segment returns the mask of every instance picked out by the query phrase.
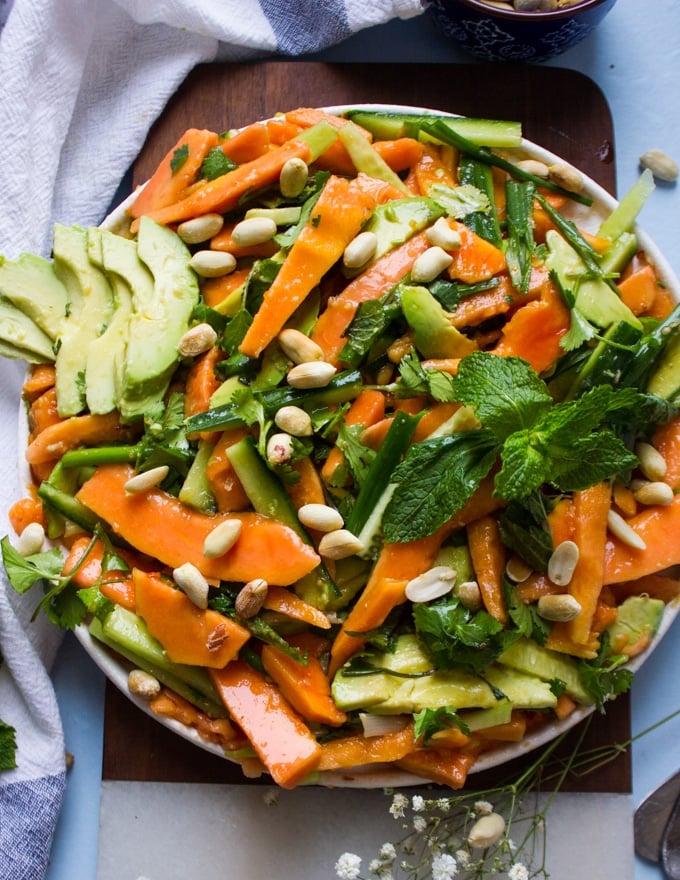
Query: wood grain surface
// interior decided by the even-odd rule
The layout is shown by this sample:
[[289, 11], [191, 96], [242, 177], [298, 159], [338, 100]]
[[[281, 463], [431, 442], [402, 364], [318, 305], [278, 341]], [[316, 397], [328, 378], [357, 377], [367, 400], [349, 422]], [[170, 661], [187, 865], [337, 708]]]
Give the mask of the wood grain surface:
[[[326, 64], [296, 61], [275, 61], [258, 63], [198, 66], [187, 78], [152, 129], [135, 166], [133, 177], [135, 186], [147, 179], [165, 153], [188, 127], [204, 127], [222, 132], [297, 106], [326, 106], [343, 103], [398, 103], [472, 116], [521, 120], [525, 136], [573, 163], [610, 192], [615, 193], [613, 125], [606, 100], [594, 83], [575, 71], [540, 66], [415, 64]], [[141, 712], [110, 684], [107, 689], [103, 770], [103, 779], [116, 780], [246, 783], [238, 767], [191, 744]], [[586, 776], [567, 778], [564, 790], [629, 792], [632, 785], [628, 752], [613, 762]], [[604, 715], [593, 717], [584, 738], [583, 749], [628, 739], [629, 707], [627, 698], [619, 698]], [[564, 750], [572, 748], [584, 732], [582, 724], [573, 731]], [[476, 775], [470, 778], [470, 786], [482, 786], [486, 780]], [[516, 761], [501, 772], [516, 772]]]

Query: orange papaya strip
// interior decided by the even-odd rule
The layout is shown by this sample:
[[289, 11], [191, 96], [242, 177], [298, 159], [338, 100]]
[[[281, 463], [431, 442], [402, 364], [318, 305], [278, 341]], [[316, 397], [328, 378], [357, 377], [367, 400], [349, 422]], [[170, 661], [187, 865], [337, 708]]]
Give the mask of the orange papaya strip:
[[229, 448], [248, 434], [248, 428], [237, 428], [223, 431], [217, 441], [206, 466], [206, 478], [217, 504], [218, 512], [225, 512], [245, 510], [250, 507], [250, 502], [227, 454]]
[[37, 465], [57, 460], [70, 450], [81, 446], [123, 443], [135, 436], [138, 430], [134, 428], [120, 425], [118, 413], [114, 412], [104, 415], [95, 415], [89, 414], [67, 418], [48, 426], [36, 437], [31, 442], [26, 451], [26, 461], [31, 465]]
[[[336, 128], [340, 128], [347, 124], [348, 120], [344, 117], [330, 113], [322, 109], [316, 108], [299, 107], [285, 113], [285, 119], [290, 123], [298, 126], [303, 129], [309, 128], [319, 123], [324, 121]], [[368, 130], [361, 126], [357, 126], [369, 141], [373, 140], [372, 136]]]
[[455, 186], [456, 182], [453, 173], [452, 166], [443, 160], [441, 148], [435, 145], [428, 144], [423, 146], [421, 156], [413, 166], [415, 180], [420, 193], [426, 197], [429, 193], [430, 187], [434, 185]]
[[541, 373], [548, 369], [563, 353], [560, 344], [561, 338], [568, 332], [570, 324], [570, 313], [561, 296], [552, 285], [545, 285], [540, 299], [528, 303], [515, 312], [504, 327], [501, 338], [492, 351], [497, 355], [521, 357], [528, 361], [536, 372]]
[[426, 412], [422, 416], [419, 420], [412, 439], [413, 443], [420, 442], [428, 437], [438, 428], [443, 424], [449, 420], [460, 407], [460, 404], [442, 402], [444, 403], [436, 403]]
[[[273, 149], [251, 161], [247, 162], [211, 181], [205, 181], [192, 190], [191, 194], [164, 207], [147, 212], [149, 216], [159, 224], [166, 225], [178, 222], [212, 212], [225, 213], [237, 207], [239, 200], [250, 191], [273, 183], [278, 179], [281, 169], [288, 159], [300, 158], [307, 162], [310, 157], [310, 147], [302, 140], [293, 140]], [[139, 225], [137, 220], [131, 224], [131, 231], [135, 233]]]
[[158, 695], [149, 702], [150, 709], [157, 715], [175, 720], [187, 727], [193, 728], [198, 732], [202, 739], [219, 744], [225, 750], [235, 750], [247, 747], [248, 742], [245, 736], [232, 725], [227, 718], [213, 718], [201, 711], [175, 692], [163, 687]]
[[406, 171], [418, 163], [424, 152], [424, 145], [417, 140], [409, 137], [402, 137], [391, 140], [382, 140], [374, 142], [373, 147], [378, 154], [393, 171], [398, 172]]
[[261, 654], [262, 663], [266, 672], [278, 686], [283, 696], [300, 715], [308, 721], [336, 727], [342, 725], [346, 720], [346, 714], [337, 708], [331, 696], [330, 683], [318, 658], [312, 655], [307, 655], [305, 663], [300, 662], [273, 645], [264, 645]]
[[613, 536], [609, 536], [606, 545], [606, 554], [604, 572], [604, 584], [612, 584], [639, 579], [647, 575], [658, 573], [680, 562], [680, 548], [677, 537], [680, 532], [680, 496], [676, 495], [672, 503], [664, 507], [648, 507], [627, 521], [646, 544], [645, 550], [630, 547]]
[[276, 783], [285, 788], [293, 788], [317, 767], [321, 754], [321, 747], [301, 718], [284, 698], [278, 688], [264, 676], [244, 662], [236, 660], [220, 670], [210, 670], [211, 677], [220, 696], [231, 717], [245, 733], [261, 761]]
[[150, 634], [162, 644], [169, 658], [174, 662], [220, 669], [233, 660], [250, 637], [249, 631], [213, 609], [199, 609], [189, 597], [162, 578], [159, 574], [133, 569], [132, 576], [135, 590], [136, 612], [145, 622]]
[[495, 725], [475, 731], [476, 738], [485, 742], [519, 742], [525, 737], [527, 725], [526, 718], [523, 712], [515, 710], [512, 714], [511, 720], [505, 723]]
[[303, 130], [302, 126], [288, 120], [282, 114], [273, 117], [265, 122], [271, 145], [280, 145], [289, 140], [293, 139]]
[[242, 353], [256, 358], [277, 335], [298, 306], [302, 303], [325, 274], [342, 255], [345, 248], [357, 234], [370, 214], [375, 203], [356, 182], [332, 175], [323, 188], [310, 218], [291, 247], [273, 283], [265, 293], [260, 307], [255, 314], [239, 348]]
[[129, 208], [127, 213], [134, 218], [162, 209], [178, 201], [187, 187], [194, 183], [206, 154], [217, 144], [218, 138], [217, 133], [207, 130], [190, 128], [186, 131], [160, 162], [150, 179]]
[[[77, 493], [77, 498], [98, 516], [110, 524], [113, 530], [134, 548], [172, 568], [191, 562], [209, 579], [244, 582], [259, 576], [271, 584], [284, 586], [293, 583], [311, 572], [321, 561], [313, 548], [307, 544], [291, 529], [276, 521], [252, 512], [220, 514], [211, 516], [192, 509], [171, 495], [158, 489], [135, 495], [126, 493], [125, 484], [133, 475], [133, 469], [127, 466], [107, 465], [99, 468]], [[225, 519], [238, 519], [243, 527], [235, 545], [223, 556], [212, 559], [204, 557], [203, 546], [207, 535]]]
[[323, 486], [319, 473], [310, 457], [306, 456], [293, 462], [292, 469], [300, 476], [296, 482], [284, 484], [285, 490], [291, 499], [296, 510], [306, 504], [325, 504], [326, 502]]
[[253, 160], [266, 153], [270, 146], [270, 133], [267, 125], [262, 122], [255, 122], [237, 131], [229, 137], [220, 140], [219, 146], [223, 154], [239, 165]]
[[464, 787], [469, 771], [474, 764], [477, 756], [473, 750], [463, 750], [427, 748], [414, 751], [395, 762], [399, 768], [439, 784], [445, 785], [456, 790]]
[[[366, 389], [361, 391], [349, 407], [344, 419], [346, 426], [360, 425], [367, 427], [378, 421], [384, 416], [385, 408], [385, 396], [381, 391]], [[344, 455], [338, 447], [334, 445], [322, 467], [321, 474], [322, 479], [326, 484], [330, 482], [337, 468], [341, 466], [344, 460]]]
[[28, 414], [28, 422], [30, 431], [32, 436], [36, 436], [49, 426], [61, 421], [63, 417], [59, 416], [57, 396], [55, 387], [51, 387], [39, 396], [34, 399], [30, 406]]
[[42, 501], [36, 497], [25, 497], [15, 502], [11, 507], [8, 513], [8, 519], [14, 531], [17, 535], [21, 535], [26, 526], [32, 523], [37, 523], [44, 526], [46, 525]]
[[295, 593], [283, 587], [270, 586], [263, 604], [264, 608], [284, 615], [292, 619], [307, 623], [311, 626], [323, 629], [329, 629], [331, 625], [327, 617], [324, 613], [308, 603]]
[[[548, 521], [551, 531], [553, 547], [557, 546], [563, 541], [574, 539], [574, 523], [575, 515], [574, 506], [570, 497], [560, 499], [548, 515]], [[525, 603], [530, 603], [536, 601], [544, 595], [562, 592], [563, 588], [551, 582], [545, 573], [535, 572], [524, 581], [515, 585], [515, 592], [519, 600]]]
[[659, 281], [652, 266], [647, 264], [619, 282], [618, 287], [622, 299], [635, 315], [647, 314], [653, 307], [660, 286]]
[[451, 252], [452, 261], [447, 271], [451, 279], [472, 283], [487, 280], [498, 274], [507, 271], [507, 264], [503, 252], [494, 245], [474, 232], [462, 223], [455, 221], [449, 223], [457, 230], [461, 238], [461, 246]]
[[384, 544], [366, 585], [337, 634], [332, 646], [329, 673], [332, 677], [350, 656], [360, 649], [366, 640], [362, 636], [349, 634], [369, 632], [382, 624], [392, 609], [406, 601], [405, 590], [408, 581], [429, 569], [432, 565], [446, 534], [446, 529], [440, 529], [432, 535], [406, 543]]
[[210, 242], [211, 249], [221, 251], [225, 251], [230, 253], [237, 259], [244, 257], [266, 258], [271, 256], [279, 250], [279, 246], [271, 239], [255, 245], [243, 245], [238, 243], [233, 236], [233, 231], [237, 223], [233, 223], [225, 224], [220, 232], [213, 237]]
[[31, 370], [30, 374], [23, 384], [22, 389], [22, 395], [29, 403], [55, 385], [55, 377], [56, 373], [54, 364], [40, 364], [34, 366]]
[[207, 279], [202, 279], [200, 286], [203, 299], [208, 306], [219, 311], [221, 306], [231, 293], [235, 291], [244, 284], [250, 272], [250, 267], [241, 267], [226, 275]]
[[556, 715], [559, 720], [563, 720], [573, 713], [577, 707], [577, 703], [565, 692], [564, 692], [558, 696], [556, 705], [554, 710]]
[[473, 521], [467, 527], [468, 545], [473, 566], [485, 609], [493, 617], [504, 624], [508, 619], [503, 592], [503, 577], [506, 560], [506, 553], [500, 537], [500, 528], [495, 517], [488, 515]]
[[225, 356], [220, 347], [216, 345], [194, 359], [188, 369], [185, 389], [184, 404], [184, 412], [185, 418], [209, 410], [211, 398], [221, 383], [215, 372], [215, 367]]
[[323, 350], [325, 360], [336, 365], [339, 363], [339, 355], [345, 343], [345, 334], [361, 302], [377, 299], [395, 285], [410, 272], [414, 260], [430, 246], [424, 233], [418, 233], [406, 242], [377, 260], [367, 269], [350, 282], [339, 295], [331, 297], [312, 330], [311, 337]]
[[409, 723], [401, 730], [368, 737], [361, 734], [355, 734], [335, 739], [323, 744], [318, 769], [323, 771], [352, 768], [360, 765], [376, 763], [392, 763], [406, 756], [414, 747], [414, 737], [413, 724]]
[[651, 441], [653, 445], [665, 460], [666, 464], [666, 472], [663, 480], [675, 490], [680, 489], [680, 416], [663, 425], [657, 427]]
[[604, 580], [605, 550], [607, 539], [607, 518], [611, 505], [611, 489], [608, 483], [601, 483], [573, 493], [574, 519], [574, 541], [579, 547], [578, 561], [567, 590], [579, 603], [581, 610], [574, 620], [554, 624], [545, 646], [550, 647], [553, 639], [558, 640], [563, 636], [576, 644], [587, 645], [593, 641], [593, 623]]
[[612, 501], [618, 512], [626, 518], [633, 516], [637, 513], [638, 507], [633, 491], [621, 482], [615, 481], [612, 488]]

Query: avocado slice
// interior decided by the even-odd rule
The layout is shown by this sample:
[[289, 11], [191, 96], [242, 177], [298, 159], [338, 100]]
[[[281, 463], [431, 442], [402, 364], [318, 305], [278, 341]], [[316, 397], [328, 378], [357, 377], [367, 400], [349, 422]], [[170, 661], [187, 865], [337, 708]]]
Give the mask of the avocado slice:
[[373, 259], [377, 259], [421, 231], [446, 213], [445, 209], [434, 200], [426, 197], [415, 196], [401, 199], [395, 199], [376, 207], [362, 231], [371, 231], [376, 235], [378, 243]]
[[153, 277], [153, 292], [147, 300], [149, 290], [139, 291], [133, 286], [133, 314], [130, 318], [128, 340], [123, 372], [123, 381], [120, 408], [123, 417], [129, 420], [143, 415], [148, 406], [163, 397], [179, 361], [178, 346], [180, 339], [189, 327], [192, 314], [199, 297], [198, 279], [190, 265], [191, 253], [185, 244], [174, 231], [158, 224], [145, 215], [140, 221], [137, 242], [137, 254]]
[[90, 261], [87, 240], [87, 231], [79, 226], [54, 225], [53, 252], [55, 272], [67, 291], [68, 301], [67, 312], [59, 339], [59, 347], [56, 359], [56, 387], [59, 415], [65, 417], [77, 415], [85, 408], [86, 400], [88, 355], [90, 343], [104, 331], [113, 313], [114, 304], [112, 291], [106, 275]]
[[[129, 321], [132, 313], [132, 292], [123, 277], [115, 272], [110, 265], [110, 248], [105, 249], [104, 244], [109, 238], [114, 240], [114, 253], [119, 254], [118, 241], [124, 244], [123, 253], [128, 252], [131, 258], [137, 260], [136, 248], [133, 242], [97, 227], [88, 229], [88, 250], [91, 261], [107, 274], [114, 298], [114, 309], [112, 317], [103, 333], [90, 343], [86, 371], [86, 398], [89, 410], [94, 413], [107, 413], [117, 408], [122, 384], [122, 371], [125, 354]], [[118, 261], [114, 259], [114, 265], [118, 265]]]
[[624, 652], [634, 646], [646, 647], [657, 632], [664, 612], [665, 604], [662, 600], [653, 598], [647, 595], [639, 595], [627, 597], [618, 608], [617, 620], [606, 629], [610, 637], [612, 650], [616, 653]]
[[58, 337], [66, 314], [68, 299], [66, 288], [56, 275], [53, 263], [37, 255], [25, 253], [20, 255], [16, 261], [9, 261], [0, 257], [0, 294], [12, 303], [26, 315], [53, 341]]
[[565, 289], [574, 290], [576, 297], [575, 306], [587, 320], [598, 327], [605, 329], [616, 322], [624, 321], [636, 328], [641, 328], [641, 322], [603, 278], [590, 278], [587, 268], [580, 256], [556, 230], [549, 230], [546, 235], [546, 243], [549, 252], [545, 262], [549, 270], [554, 271]]
[[446, 312], [434, 296], [423, 286], [410, 285], [402, 287], [400, 302], [405, 319], [413, 331], [415, 347], [425, 358], [455, 358], [465, 356], [476, 348], [476, 344], [453, 326]]
[[49, 363], [54, 361], [54, 351], [52, 339], [47, 335], [35, 324], [31, 318], [7, 299], [0, 297], [0, 350], [3, 356], [24, 360], [30, 363]]
[[527, 639], [522, 638], [516, 641], [501, 654], [498, 661], [501, 666], [518, 673], [528, 674], [547, 683], [556, 680], [562, 681], [566, 688], [566, 692], [577, 702], [585, 704], [592, 702], [587, 692], [581, 683], [577, 662], [569, 656], [545, 648]]

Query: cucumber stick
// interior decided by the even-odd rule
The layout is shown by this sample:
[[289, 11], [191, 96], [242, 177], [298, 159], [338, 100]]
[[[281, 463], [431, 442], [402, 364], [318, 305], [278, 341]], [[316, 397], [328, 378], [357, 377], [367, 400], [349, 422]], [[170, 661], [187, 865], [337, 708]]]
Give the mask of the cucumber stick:
[[116, 605], [103, 621], [95, 617], [90, 624], [89, 631], [94, 638], [111, 648], [139, 668], [148, 672], [169, 688], [212, 717], [227, 717], [228, 713], [221, 702], [209, 676], [205, 669], [171, 662], [168, 658], [161, 644], [149, 634], [143, 620], [133, 613]]

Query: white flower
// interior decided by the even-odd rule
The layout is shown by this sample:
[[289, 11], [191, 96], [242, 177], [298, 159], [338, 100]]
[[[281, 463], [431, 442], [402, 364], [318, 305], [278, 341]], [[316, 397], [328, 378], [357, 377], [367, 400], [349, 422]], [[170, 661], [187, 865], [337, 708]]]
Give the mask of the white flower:
[[451, 806], [451, 802], [449, 798], [439, 798], [436, 803], [437, 808], [442, 811], [448, 811]]
[[470, 864], [471, 858], [469, 852], [463, 849], [458, 849], [455, 854], [455, 858], [461, 867], [466, 868]]
[[389, 809], [390, 814], [395, 818], [404, 818], [405, 810], [408, 805], [408, 799], [404, 794], [398, 793], [393, 796], [392, 804]]
[[526, 866], [521, 863], [515, 863], [510, 869], [508, 873], [508, 880], [528, 880], [529, 876], [528, 870]]
[[339, 858], [335, 866], [336, 876], [341, 880], [358, 880], [359, 876], [361, 861], [361, 857], [353, 853], [345, 852]]
[[413, 796], [411, 804], [413, 811], [417, 812], [421, 812], [425, 809], [426, 805], [425, 801], [423, 797], [419, 795]]
[[382, 861], [391, 863], [396, 860], [397, 854], [395, 847], [392, 843], [386, 841], [382, 846], [380, 850], [380, 857]]
[[425, 831], [427, 827], [427, 822], [425, 818], [421, 816], [415, 816], [413, 820], [413, 828], [417, 833], [421, 833]]
[[434, 857], [432, 861], [432, 880], [451, 880], [457, 874], [458, 868], [455, 858], [449, 854], [445, 853]]
[[493, 808], [492, 804], [487, 801], [483, 800], [475, 801], [474, 807], [475, 811], [481, 815], [485, 815], [489, 814], [493, 812]]

